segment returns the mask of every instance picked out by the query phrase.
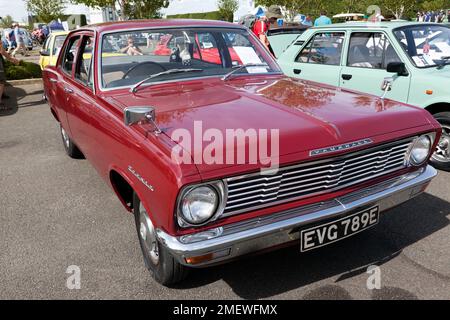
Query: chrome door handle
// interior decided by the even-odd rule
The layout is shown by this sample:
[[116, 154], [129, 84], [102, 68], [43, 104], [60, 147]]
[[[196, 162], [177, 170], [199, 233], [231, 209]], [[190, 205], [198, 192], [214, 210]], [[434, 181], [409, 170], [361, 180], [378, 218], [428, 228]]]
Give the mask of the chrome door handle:
[[65, 87], [64, 90], [66, 93], [73, 93], [73, 90], [69, 88]]
[[53, 83], [57, 83], [59, 81], [56, 79], [50, 78], [49, 81]]

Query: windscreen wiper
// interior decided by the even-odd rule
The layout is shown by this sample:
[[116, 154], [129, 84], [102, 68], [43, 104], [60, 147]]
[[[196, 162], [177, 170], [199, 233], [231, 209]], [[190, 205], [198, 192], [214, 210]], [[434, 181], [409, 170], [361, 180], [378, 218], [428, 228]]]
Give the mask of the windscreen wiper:
[[199, 69], [190, 68], [186, 69], [171, 69], [158, 73], [152, 75], [135, 84], [130, 90], [131, 94], [137, 92], [138, 88], [143, 84], [150, 80], [160, 76], [172, 74], [190, 72], [202, 72], [203, 70], [204, 69]]
[[437, 69], [442, 69], [446, 64], [447, 66], [449, 59], [450, 61], [450, 56], [444, 56], [440, 58], [441, 62], [438, 65]]
[[270, 66], [266, 63], [247, 63], [249, 64], [245, 64], [238, 66], [234, 67], [234, 70], [226, 74], [222, 77], [222, 80], [226, 80], [231, 76], [237, 72], [245, 68], [252, 67], [268, 67]]

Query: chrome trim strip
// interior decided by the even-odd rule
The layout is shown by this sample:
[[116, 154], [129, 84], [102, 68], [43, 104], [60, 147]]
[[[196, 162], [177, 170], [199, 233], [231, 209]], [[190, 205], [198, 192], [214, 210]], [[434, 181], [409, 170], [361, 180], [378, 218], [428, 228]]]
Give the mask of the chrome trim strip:
[[334, 152], [356, 148], [360, 146], [371, 144], [373, 143], [373, 139], [368, 138], [348, 143], [323, 148], [312, 150], [310, 152], [310, 157], [324, 154]]
[[[103, 86], [101, 68], [102, 48], [103, 50], [102, 42], [105, 35], [124, 32], [130, 32], [142, 30], [155, 30], [191, 28], [196, 29], [232, 29], [247, 31], [251, 35], [252, 33], [246, 28], [240, 25], [236, 25], [230, 24], [230, 26], [219, 26], [197, 25], [188, 25], [166, 26], [143, 27], [126, 29], [121, 29], [99, 32], [95, 31], [98, 33], [99, 45], [98, 43], [99, 53], [96, 60], [97, 64], [97, 81], [98, 87], [100, 92], [106, 92], [115, 90], [131, 88], [131, 86], [124, 86], [112, 88], [106, 88]], [[272, 63], [281, 71], [275, 72], [256, 74], [251, 74], [256, 76], [259, 75], [282, 75], [283, 73], [278, 63], [275, 59], [272, 59]], [[173, 80], [173, 82], [180, 81], [198, 79], [223, 77], [223, 75], [216, 75], [212, 76], [196, 77]], [[169, 83], [171, 82], [165, 81], [157, 83]], [[150, 84], [157, 84], [155, 81]]]
[[188, 236], [173, 236], [157, 228], [157, 235], [161, 244], [167, 248], [180, 263], [187, 265], [185, 258], [202, 255], [223, 250], [230, 249], [230, 255], [198, 265], [193, 265], [199, 267], [226, 261], [244, 254], [253, 252], [298, 239], [298, 231], [300, 227], [322, 220], [341, 216], [374, 205], [378, 205], [381, 212], [405, 202], [423, 192], [428, 183], [437, 175], [437, 171], [431, 166], [427, 166], [400, 176], [326, 202], [322, 202], [240, 222], [220, 227], [220, 232], [212, 233], [208, 230], [204, 231], [208, 236], [202, 238], [202, 232], [194, 233], [198, 240], [194, 242], [187, 242]]
[[[149, 86], [154, 86], [154, 85], [170, 83], [179, 82], [183, 82], [195, 80], [199, 80], [215, 78], [220, 78], [224, 75], [212, 75], [210, 76], [202, 76], [177, 79], [162, 81], [157, 81], [153, 82], [145, 83], [141, 85], [141, 88], [145, 88]], [[252, 73], [251, 75], [254, 76], [266, 76], [283, 75], [283, 73], [281, 72], [269, 72], [265, 73]], [[111, 88], [101, 88], [101, 92], [105, 92], [122, 89], [129, 89], [133, 86], [131, 85], [129, 86], [123, 86]], [[247, 76], [250, 74], [247, 73], [242, 73], [240, 74], [236, 74], [235, 77], [238, 77], [246, 75]]]

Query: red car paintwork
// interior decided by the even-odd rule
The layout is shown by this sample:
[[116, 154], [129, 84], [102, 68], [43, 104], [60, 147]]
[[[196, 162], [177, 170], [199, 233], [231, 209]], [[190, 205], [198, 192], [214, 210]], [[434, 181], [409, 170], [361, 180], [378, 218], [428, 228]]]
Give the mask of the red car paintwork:
[[[309, 150], [369, 138], [378, 144], [425, 132], [435, 131], [439, 135], [440, 125], [424, 110], [372, 96], [364, 95], [310, 82], [291, 79], [281, 75], [254, 75], [234, 77], [225, 82], [218, 77], [157, 84], [142, 88], [138, 93], [130, 94], [128, 88], [103, 91], [98, 85], [98, 81], [94, 81], [94, 92], [83, 85], [61, 69], [61, 60], [56, 67], [46, 68], [43, 73], [45, 92], [54, 115], [102, 177], [112, 186], [127, 209], [131, 211], [130, 204], [121, 195], [114, 179], [118, 174], [133, 188], [145, 206], [155, 226], [173, 235], [191, 232], [195, 229], [180, 230], [174, 217], [176, 199], [180, 189], [187, 184], [246, 173], [258, 170], [258, 165], [188, 164], [177, 164], [171, 160], [171, 150], [177, 144], [169, 138], [174, 129], [183, 128], [193, 131], [193, 119], [203, 121], [203, 129], [215, 128], [220, 130], [242, 128], [268, 129], [275, 128], [280, 129], [280, 165], [310, 161]], [[101, 24], [72, 32], [66, 40], [66, 45], [73, 34], [95, 35], [94, 80], [99, 78], [97, 60], [101, 36], [105, 32], [127, 29], [172, 26], [230, 26], [224, 22], [172, 20], [157, 20]], [[222, 219], [196, 230], [224, 224], [328, 199], [359, 189], [377, 181], [370, 181], [363, 184], [334, 192]], [[165, 131], [160, 136], [153, 135], [150, 124], [127, 126], [123, 125], [123, 111], [125, 107], [134, 105], [151, 105], [155, 107], [157, 124]], [[155, 187], [153, 192], [129, 171], [130, 166]], [[69, 87], [73, 93], [64, 92]]]

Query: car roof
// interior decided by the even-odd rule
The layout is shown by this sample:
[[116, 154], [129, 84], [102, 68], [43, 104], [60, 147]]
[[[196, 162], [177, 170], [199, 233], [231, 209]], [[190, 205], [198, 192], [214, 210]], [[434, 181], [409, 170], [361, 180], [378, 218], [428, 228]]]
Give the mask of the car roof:
[[169, 27], [223, 27], [228, 28], [232, 27], [237, 28], [245, 28], [240, 25], [222, 21], [212, 20], [188, 19], [150, 19], [146, 20], [136, 20], [109, 22], [85, 26], [80, 29], [86, 29], [102, 33], [103, 32], [116, 31], [137, 29], [146, 28]]
[[69, 34], [69, 31], [55, 31], [50, 33], [52, 34], [50, 35], [55, 36], [61, 36]]
[[384, 21], [382, 22], [354, 22], [338, 23], [327, 25], [315, 27], [312, 29], [327, 29], [331, 28], [338, 29], [336, 28], [343, 29], [358, 28], [365, 29], [363, 28], [372, 29], [394, 29], [399, 27], [412, 26], [416, 25], [419, 26], [432, 25], [441, 26], [445, 26], [445, 25], [437, 23], [412, 22], [408, 21]]

